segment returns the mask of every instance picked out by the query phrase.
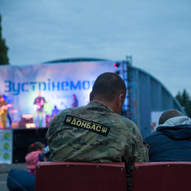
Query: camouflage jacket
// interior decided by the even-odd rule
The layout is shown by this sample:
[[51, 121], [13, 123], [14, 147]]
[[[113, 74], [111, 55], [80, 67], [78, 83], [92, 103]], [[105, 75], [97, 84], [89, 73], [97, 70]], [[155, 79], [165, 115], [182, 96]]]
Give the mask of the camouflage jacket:
[[148, 161], [148, 151], [147, 147], [143, 144], [142, 137], [137, 127], [133, 122], [122, 116], [113, 112], [114, 111], [107, 106], [97, 102], [90, 102], [88, 105], [76, 108], [70, 108], [62, 111], [54, 117], [51, 123], [46, 135], [48, 142], [50, 150], [50, 161], [67, 161], [102, 162], [125, 162], [126, 166], [128, 190], [130, 190], [131, 185], [132, 177], [133, 166], [134, 162], [144, 162]]

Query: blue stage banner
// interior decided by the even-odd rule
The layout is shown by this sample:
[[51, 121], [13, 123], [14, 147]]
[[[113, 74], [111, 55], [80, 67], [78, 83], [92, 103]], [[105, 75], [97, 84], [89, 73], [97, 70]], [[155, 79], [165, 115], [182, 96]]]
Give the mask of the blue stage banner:
[[[12, 106], [9, 109], [9, 113], [13, 122], [16, 121], [20, 121], [23, 115], [30, 114], [35, 117], [35, 112], [34, 101], [37, 96], [39, 92], [41, 92], [41, 96], [45, 98], [46, 102], [44, 106], [46, 115], [51, 115], [55, 105], [60, 110], [62, 110], [74, 106], [75, 103], [77, 106], [83, 106], [89, 102], [89, 95], [92, 89], [92, 86], [97, 76], [104, 72], [114, 72], [117, 70], [113, 65], [113, 61], [100, 61], [98, 62], [79, 62], [67, 63], [47, 64], [43, 64], [24, 66], [0, 66], [0, 94], [5, 96], [6, 100]], [[74, 103], [75, 102], [74, 96], [78, 102]], [[6, 126], [9, 126], [8, 121]]]

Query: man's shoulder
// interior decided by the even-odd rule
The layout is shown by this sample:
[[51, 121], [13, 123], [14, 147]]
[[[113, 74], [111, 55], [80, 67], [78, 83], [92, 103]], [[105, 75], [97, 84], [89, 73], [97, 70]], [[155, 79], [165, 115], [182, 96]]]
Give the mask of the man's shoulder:
[[61, 111], [55, 116], [53, 120], [54, 120], [58, 121], [61, 117], [63, 120], [63, 117], [71, 113], [75, 108], [71, 107], [66, 109], [65, 109]]
[[128, 126], [135, 127], [137, 128], [137, 125], [131, 120], [121, 115], [115, 113], [112, 115], [114, 115], [118, 118], [119, 122], [120, 123], [124, 124]]
[[[130, 139], [133, 137], [136, 139], [142, 138], [141, 137], [141, 135], [139, 130], [137, 126], [134, 122], [127, 118], [118, 114], [115, 114], [115, 113], [111, 115], [111, 119], [110, 122], [107, 122], [113, 126], [115, 130], [116, 128], [116, 133], [122, 134], [126, 137]], [[112, 123], [114, 120], [115, 122], [112, 125]]]

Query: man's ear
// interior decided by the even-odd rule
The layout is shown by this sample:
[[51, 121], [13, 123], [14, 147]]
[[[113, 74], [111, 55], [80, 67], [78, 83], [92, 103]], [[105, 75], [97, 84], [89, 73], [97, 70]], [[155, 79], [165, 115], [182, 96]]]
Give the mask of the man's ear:
[[92, 100], [92, 92], [90, 92], [89, 97], [90, 103]]
[[125, 98], [123, 94], [120, 94], [118, 97], [118, 103], [117, 101], [118, 108], [120, 111], [121, 112], [124, 102]]

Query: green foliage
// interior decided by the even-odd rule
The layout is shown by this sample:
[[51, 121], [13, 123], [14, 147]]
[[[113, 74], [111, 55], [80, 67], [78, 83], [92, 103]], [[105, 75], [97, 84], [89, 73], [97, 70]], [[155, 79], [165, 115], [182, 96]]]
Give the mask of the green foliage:
[[2, 39], [2, 34], [1, 29], [2, 31], [1, 24], [1, 15], [0, 18], [0, 65], [8, 65], [9, 64], [9, 60], [7, 55], [8, 49], [6, 45], [5, 46], [5, 41], [6, 40]]
[[184, 109], [188, 116], [189, 117], [191, 118], [191, 97], [185, 89], [184, 89], [182, 93], [180, 92], [178, 92], [177, 96], [176, 94], [176, 98], [179, 102], [184, 108]]

